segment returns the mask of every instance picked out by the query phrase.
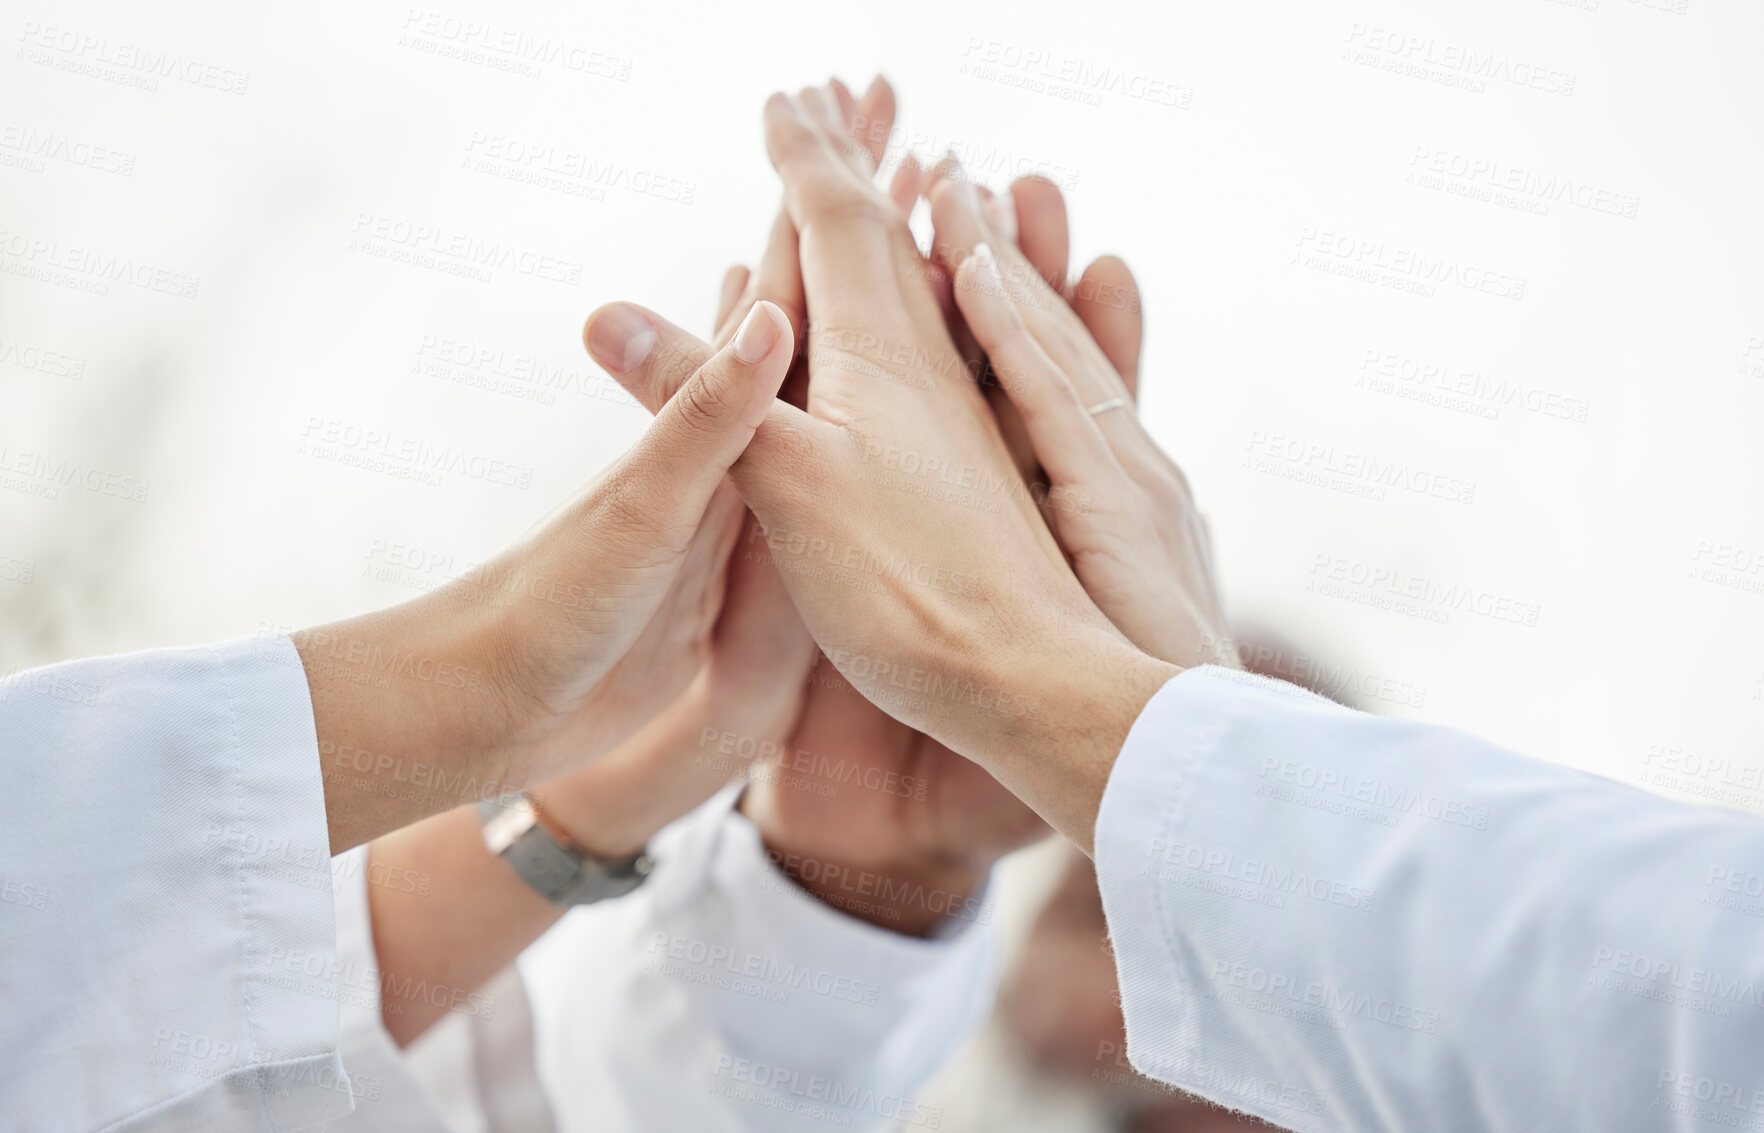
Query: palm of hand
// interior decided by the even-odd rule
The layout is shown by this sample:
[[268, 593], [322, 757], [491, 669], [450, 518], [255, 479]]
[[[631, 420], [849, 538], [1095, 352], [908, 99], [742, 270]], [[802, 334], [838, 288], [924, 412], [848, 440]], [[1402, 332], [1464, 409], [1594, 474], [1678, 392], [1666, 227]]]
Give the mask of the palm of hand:
[[[725, 592], [728, 556], [745, 513], [738, 496], [727, 485], [714, 498], [701, 523], [677, 554], [657, 554], [653, 561], [632, 564], [610, 587], [618, 593], [585, 596], [581, 603], [589, 608], [568, 611], [567, 616], [577, 622], [597, 608], [653, 610], [636, 628], [609, 624], [604, 632], [633, 634], [631, 643], [609, 669], [597, 670], [569, 659], [546, 671], [527, 674], [523, 682], [539, 704], [538, 721], [516, 752], [506, 775], [509, 782], [541, 782], [598, 758], [626, 740], [682, 692], [705, 663]], [[647, 605], [636, 599], [645, 592], [654, 594]], [[547, 632], [542, 623], [533, 632]]]

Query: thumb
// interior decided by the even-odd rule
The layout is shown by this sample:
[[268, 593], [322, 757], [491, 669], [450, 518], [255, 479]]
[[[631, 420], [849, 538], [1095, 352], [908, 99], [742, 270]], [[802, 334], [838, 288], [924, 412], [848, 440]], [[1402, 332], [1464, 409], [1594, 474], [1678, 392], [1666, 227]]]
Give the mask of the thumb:
[[[773, 405], [793, 357], [794, 343], [788, 322], [781, 309], [764, 300], [753, 307], [730, 342], [702, 363], [668, 398], [629, 456], [629, 468], [655, 487], [664, 507], [681, 521], [695, 523], [732, 464], [741, 456]], [[636, 366], [655, 343], [654, 333], [637, 332], [624, 355], [628, 370]]]

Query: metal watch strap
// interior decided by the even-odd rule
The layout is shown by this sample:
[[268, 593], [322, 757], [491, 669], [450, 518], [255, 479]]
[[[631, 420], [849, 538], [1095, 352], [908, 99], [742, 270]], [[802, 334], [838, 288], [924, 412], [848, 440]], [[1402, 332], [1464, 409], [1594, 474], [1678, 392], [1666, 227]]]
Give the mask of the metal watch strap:
[[477, 808], [488, 844], [527, 884], [553, 904], [564, 906], [584, 905], [627, 894], [643, 884], [654, 867], [647, 851], [618, 860], [584, 854], [560, 842], [536, 821], [531, 803], [522, 793], [480, 802]]

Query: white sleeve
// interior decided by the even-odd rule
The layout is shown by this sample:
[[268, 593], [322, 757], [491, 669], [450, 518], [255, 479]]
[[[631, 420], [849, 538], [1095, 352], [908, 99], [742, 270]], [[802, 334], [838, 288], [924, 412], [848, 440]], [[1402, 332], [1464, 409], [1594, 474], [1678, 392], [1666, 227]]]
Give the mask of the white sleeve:
[[770, 861], [755, 827], [731, 808], [735, 793], [725, 791], [658, 841], [664, 862], [648, 884], [626, 899], [573, 912], [523, 955], [520, 966], [534, 1009], [540, 1075], [562, 1131], [761, 1130], [937, 1126], [937, 1112], [919, 1093], [989, 1012], [998, 976], [991, 903], [963, 904], [948, 934], [930, 941], [887, 932], [838, 912], [802, 891]]
[[1744, 813], [1675, 803], [1603, 778], [1524, 758], [1446, 729], [1358, 714], [1279, 683], [1208, 667], [1178, 675], [1151, 700], [1132, 729], [1105, 792], [1095, 835], [1097, 869], [1122, 989], [1130, 1061], [1145, 1074], [1297, 1131], [1764, 1128], [1764, 821]]
[[[353, 1114], [324, 1128], [338, 1132], [371, 1131], [375, 1133], [445, 1133], [450, 1126], [413, 1070], [413, 1065], [383, 1026], [381, 984], [368, 899], [368, 846], [363, 844], [331, 861], [334, 888], [338, 961], [340, 1048], [357, 1106]], [[421, 884], [425, 896], [430, 880], [426, 874], [380, 880], [400, 884]]]
[[281, 637], [74, 662], [22, 673], [0, 687], [0, 1031], [0, 1128], [299, 1130], [351, 1111], [351, 1088], [339, 1058], [336, 962], [329, 846], [315, 730], [304, 670], [291, 642]]

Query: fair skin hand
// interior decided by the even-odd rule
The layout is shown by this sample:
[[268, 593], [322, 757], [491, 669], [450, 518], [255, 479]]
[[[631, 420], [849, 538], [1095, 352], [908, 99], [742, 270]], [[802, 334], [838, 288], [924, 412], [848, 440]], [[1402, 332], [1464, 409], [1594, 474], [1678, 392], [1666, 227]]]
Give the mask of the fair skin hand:
[[[638, 444], [521, 542], [467, 577], [397, 607], [292, 635], [306, 672], [320, 749], [339, 756], [320, 760], [333, 854], [478, 796], [484, 783], [510, 790], [543, 781], [610, 751], [677, 697], [703, 666], [724, 593], [723, 563], [740, 532], [743, 508], [724, 476], [770, 410], [793, 353], [793, 339], [780, 311], [764, 304], [722, 352], [704, 353]], [[407, 791], [390, 780], [414, 769], [457, 790]]]
[[[751, 517], [727, 562], [727, 595], [708, 641], [708, 659], [680, 698], [602, 760], [530, 791], [541, 821], [561, 840], [605, 857], [627, 856], [641, 849], [656, 832], [747, 772], [747, 754], [788, 750], [805, 701], [805, 679], [818, 654], [791, 602]], [[367, 871], [369, 908], [381, 972], [383, 1024], [397, 1043], [407, 1046], [444, 1015], [448, 996], [406, 994], [409, 988], [475, 991], [560, 918], [563, 910], [546, 901], [486, 849], [475, 811], [464, 807], [375, 840]], [[736, 268], [726, 276], [715, 322], [717, 346], [727, 345], [756, 306], [769, 300], [799, 329], [803, 316], [795, 231], [782, 215], [755, 274]], [[793, 806], [802, 796], [796, 793], [781, 806], [746, 807], [774, 852], [830, 862], [839, 852], [838, 834], [825, 839], [827, 808]], [[941, 858], [931, 862], [904, 838], [890, 843], [891, 878], [926, 890], [940, 884], [964, 898], [983, 884], [990, 859], [972, 876], [954, 877]], [[858, 102], [838, 84], [833, 88], [855, 121], [868, 122], [884, 140], [893, 115], [893, 92], [879, 81]], [[872, 719], [891, 740], [895, 732], [915, 735], [862, 701], [840, 713], [826, 710], [845, 703], [837, 693], [821, 692], [813, 719], [820, 725]], [[796, 737], [795, 744], [825, 741], [868, 775], [895, 753], [871, 743], [847, 753], [843, 731]], [[923, 932], [932, 924], [915, 907], [886, 925], [901, 932]], [[1040, 822], [997, 785], [995, 807]], [[430, 879], [421, 890], [392, 880]], [[847, 793], [865, 809], [883, 809]]]
[[[830, 101], [773, 97], [766, 112], [767, 147], [785, 182], [787, 209], [797, 231], [807, 307], [811, 316], [807, 412], [775, 405], [731, 475], [770, 532], [813, 533], [815, 542], [776, 541], [774, 553], [793, 556], [812, 546], [819, 569], [784, 572], [794, 603], [827, 656], [853, 686], [892, 715], [974, 760], [1080, 846], [1088, 848], [1103, 787], [1128, 729], [1148, 698], [1178, 669], [1136, 648], [1086, 595], [1019, 478], [999, 426], [946, 329], [937, 294], [898, 209], [837, 141], [842, 126]], [[657, 406], [705, 346], [653, 314], [620, 304], [595, 313], [589, 338], [603, 321], [654, 329], [659, 348], [642, 354], [608, 351], [601, 364], [618, 367], [640, 399]], [[962, 579], [962, 586], [921, 585], [924, 579]]]
[[[622, 857], [638, 852], [659, 829], [707, 799], [747, 766], [722, 756], [706, 736], [784, 737], [801, 712], [803, 678], [816, 653], [773, 568], [736, 555], [728, 565], [728, 595], [710, 638], [710, 656], [687, 690], [669, 708], [599, 762], [531, 791], [541, 820], [558, 839], [604, 857]], [[445, 1014], [450, 997], [409, 993], [409, 989], [476, 991], [559, 919], [565, 910], [544, 899], [486, 847], [476, 808], [465, 807], [382, 837], [369, 847], [368, 902], [381, 978], [381, 1020], [394, 1041], [406, 1046]], [[423, 888], [390, 883], [394, 879], [431, 879]]]
[[[722, 787], [731, 761], [714, 757], [727, 738], [739, 751], [773, 751], [741, 802], [781, 866], [827, 903], [895, 931], [920, 934], [969, 907], [996, 858], [1039, 835], [1042, 823], [977, 765], [880, 712], [834, 673], [822, 671], [809, 683], [805, 708], [801, 675], [815, 652], [788, 600], [757, 526], [750, 525], [729, 562], [729, 595], [714, 633], [710, 660], [680, 701], [604, 761], [533, 792], [553, 833], [604, 855], [633, 853], [658, 829]], [[399, 997], [401, 986], [476, 989], [561, 915], [484, 850], [476, 817], [462, 811], [376, 842], [369, 876], [442, 876], [446, 891], [422, 898], [390, 884], [369, 889], [384, 984], [384, 1024], [399, 1042], [409, 1042], [443, 1013], [431, 999]], [[1137, 292], [1124, 266], [1111, 259], [1096, 262], [1065, 294], [1065, 301], [1130, 391], [1135, 387], [1142, 329]], [[756, 274], [735, 268], [725, 280], [717, 321], [719, 342], [730, 337], [755, 302], [776, 301], [796, 327], [805, 323], [794, 226], [782, 217]], [[1065, 202], [1048, 183], [1026, 178], [990, 213], [1006, 241], [1020, 231], [1020, 253], [1042, 279], [1063, 282], [1066, 265]], [[893, 93], [879, 82], [856, 105], [837, 83], [829, 89], [851, 123], [891, 121]], [[1035, 462], [1009, 402], [997, 402], [1020, 466]], [[1174, 566], [1153, 564], [1168, 579]]]
[[[998, 858], [1046, 833], [1040, 818], [982, 769], [923, 733], [897, 721], [864, 698], [823, 661], [810, 681], [802, 721], [785, 745], [774, 748], [743, 795], [740, 808], [756, 825], [774, 862], [805, 890], [853, 916], [904, 934], [927, 935], [952, 912], [961, 915], [972, 908]], [[780, 215], [757, 272], [732, 271], [724, 292], [741, 296], [718, 321], [725, 326], [743, 316], [744, 305], [763, 299], [777, 303], [798, 327], [806, 327], [811, 350], [824, 335], [805, 304], [796, 231], [787, 210]], [[801, 96], [831, 104], [844, 128], [843, 151], [859, 175], [873, 178], [894, 122], [895, 98], [887, 82], [879, 78], [856, 100], [838, 80]], [[893, 178], [889, 196], [904, 217], [916, 201], [920, 180], [916, 163], [908, 155]], [[797, 569], [815, 569], [814, 556], [772, 552], [764, 541], [749, 541], [746, 552]], [[795, 546], [788, 533], [774, 532], [779, 541]]]
[[[1113, 623], [1147, 654], [1186, 667], [1204, 664], [1238, 665], [1213, 573], [1209, 535], [1181, 471], [1145, 431], [1134, 408], [1141, 341], [1138, 289], [1124, 264], [1115, 259], [1098, 260], [1064, 297], [1049, 284], [1047, 273], [1011, 242], [1011, 234], [970, 187], [944, 179], [931, 189], [936, 253], [954, 277], [954, 299], [977, 344], [984, 351], [1050, 485], [1048, 518], [1086, 591]], [[1027, 179], [1014, 186], [1013, 196], [1031, 198], [1039, 210], [1064, 209], [1056, 187]], [[1087, 408], [1113, 401], [1123, 403], [1093, 416]]]

